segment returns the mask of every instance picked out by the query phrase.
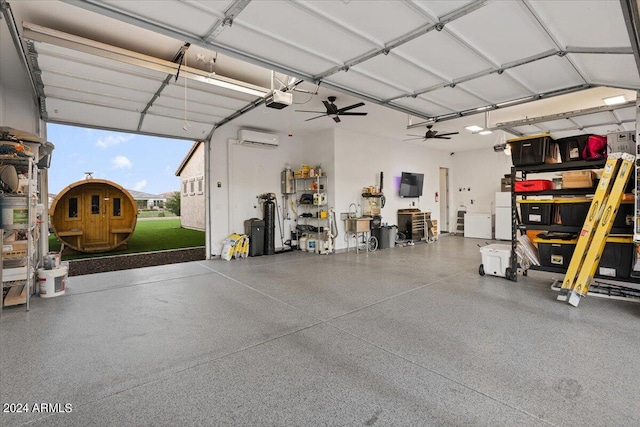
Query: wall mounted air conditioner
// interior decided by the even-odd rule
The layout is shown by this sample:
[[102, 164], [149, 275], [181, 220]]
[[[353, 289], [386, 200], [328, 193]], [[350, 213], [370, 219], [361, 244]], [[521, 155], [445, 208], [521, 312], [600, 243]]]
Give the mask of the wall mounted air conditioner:
[[253, 146], [265, 148], [276, 148], [279, 144], [279, 139], [278, 135], [271, 134], [263, 132], [245, 129], [240, 129], [238, 132], [238, 144], [243, 145]]

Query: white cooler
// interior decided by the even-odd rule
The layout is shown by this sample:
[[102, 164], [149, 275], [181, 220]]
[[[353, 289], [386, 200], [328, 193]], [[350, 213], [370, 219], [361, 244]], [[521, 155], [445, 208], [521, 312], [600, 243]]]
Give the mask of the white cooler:
[[510, 267], [511, 249], [511, 245], [499, 244], [489, 244], [491, 245], [484, 246], [479, 249], [482, 257], [482, 263], [479, 268], [479, 274], [484, 275], [486, 274], [503, 277], [507, 277], [506, 270]]

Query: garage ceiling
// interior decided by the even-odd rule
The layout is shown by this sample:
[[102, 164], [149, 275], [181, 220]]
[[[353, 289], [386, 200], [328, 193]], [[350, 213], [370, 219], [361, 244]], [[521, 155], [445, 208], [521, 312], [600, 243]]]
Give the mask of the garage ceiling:
[[[238, 80], [238, 84], [266, 93], [272, 87], [270, 69], [279, 73], [282, 82], [288, 75], [352, 97], [379, 104], [421, 119], [443, 122], [599, 86], [610, 86], [634, 91], [640, 89], [639, 59], [635, 29], [637, 11], [634, 1], [430, 1], [416, 0], [394, 1], [339, 0], [307, 1], [213, 1], [191, 0], [135, 1], [69, 0], [42, 7], [42, 2], [10, 2], [36, 77], [42, 84], [43, 115], [54, 121], [195, 139], [206, 137], [217, 125], [260, 104], [261, 96], [225, 89], [207, 82], [208, 77], [226, 76]], [[607, 112], [586, 120], [563, 118], [548, 124], [526, 124], [509, 128], [517, 134], [535, 131], [573, 132], [612, 123], [625, 127], [636, 118], [628, 105], [625, 111]], [[191, 43], [179, 74], [176, 60], [184, 43]], [[185, 92], [189, 111], [185, 121]]]

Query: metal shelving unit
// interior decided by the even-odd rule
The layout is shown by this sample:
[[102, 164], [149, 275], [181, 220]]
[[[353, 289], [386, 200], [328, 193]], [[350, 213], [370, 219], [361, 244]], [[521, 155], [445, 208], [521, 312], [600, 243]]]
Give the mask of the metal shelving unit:
[[[30, 310], [30, 297], [35, 291], [35, 275], [38, 268], [38, 236], [36, 207], [38, 198], [37, 185], [37, 179], [38, 169], [33, 159], [29, 157], [20, 157], [0, 156], [0, 166], [10, 165], [19, 170], [26, 179], [26, 192], [6, 194], [1, 195], [3, 206], [10, 206], [3, 210], [2, 224], [3, 232], [3, 240], [2, 277], [3, 293], [2, 306], [26, 304], [26, 310]], [[26, 207], [27, 215], [25, 219], [24, 217], [22, 205]]]
[[[295, 183], [297, 216], [296, 220], [299, 225], [305, 225], [315, 227], [317, 231], [309, 231], [310, 234], [315, 234], [319, 239], [321, 227], [326, 228], [329, 226], [329, 211], [328, 188], [328, 178], [326, 174], [319, 176], [300, 178], [295, 178]], [[310, 194], [314, 197], [311, 203], [301, 203], [301, 198], [303, 194]], [[323, 211], [327, 213], [324, 218], [321, 216]], [[311, 216], [300, 216], [306, 214]]]
[[[526, 225], [518, 223], [517, 198], [531, 196], [587, 195], [595, 193], [595, 188], [550, 190], [537, 192], [515, 192], [515, 181], [519, 178], [526, 179], [527, 174], [554, 172], [588, 169], [596, 169], [604, 167], [607, 159], [594, 161], [579, 161], [556, 164], [549, 164], [529, 166], [515, 166], [511, 168], [512, 192], [512, 247], [510, 264], [511, 268], [511, 275], [510, 280], [517, 281], [517, 259], [516, 255], [517, 235], [519, 231], [524, 232], [529, 229], [574, 233], [578, 233], [582, 230], [582, 226], [550, 225]], [[545, 266], [532, 266], [528, 269], [562, 274], [566, 273], [566, 268]], [[634, 233], [627, 228], [612, 228], [610, 235], [629, 235]], [[640, 283], [640, 278], [616, 278], [615, 281], [628, 284]], [[596, 275], [596, 279], [612, 280], [608, 277]], [[636, 236], [638, 231], [638, 223], [636, 218]], [[640, 168], [636, 165], [636, 175]]]

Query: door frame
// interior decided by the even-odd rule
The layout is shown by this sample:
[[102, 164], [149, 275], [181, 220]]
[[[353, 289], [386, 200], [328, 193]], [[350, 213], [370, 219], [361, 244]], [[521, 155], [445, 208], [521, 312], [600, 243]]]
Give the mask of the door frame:
[[450, 200], [449, 183], [449, 168], [443, 167], [439, 167], [439, 192], [440, 198], [439, 202], [440, 216], [439, 233], [448, 233], [450, 226], [450, 211], [449, 204]]

